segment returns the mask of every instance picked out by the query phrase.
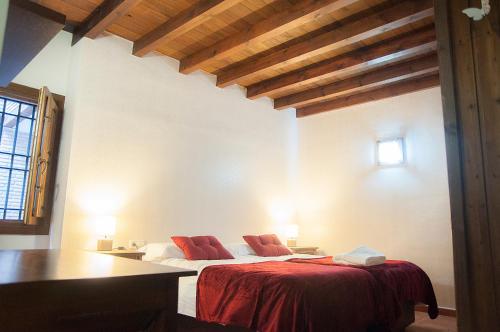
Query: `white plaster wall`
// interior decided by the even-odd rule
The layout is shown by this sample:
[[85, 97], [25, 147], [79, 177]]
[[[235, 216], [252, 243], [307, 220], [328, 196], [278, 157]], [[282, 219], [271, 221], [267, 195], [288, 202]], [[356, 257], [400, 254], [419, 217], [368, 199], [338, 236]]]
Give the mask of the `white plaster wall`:
[[140, 58], [131, 55], [132, 43], [112, 36], [93, 40], [82, 40], [79, 50], [79, 71], [76, 75], [71, 108], [74, 126], [71, 130], [68, 176], [62, 240], [63, 248], [95, 248], [96, 236], [92, 221], [96, 215], [115, 215], [118, 220], [115, 242], [126, 244], [129, 239], [146, 239], [150, 241], [167, 241], [171, 235], [215, 234], [223, 241], [240, 241], [243, 234], [272, 231], [274, 226], [273, 204], [288, 192], [288, 160], [290, 129], [295, 121], [294, 112], [275, 112], [269, 100], [249, 101], [239, 88], [220, 89], [215, 86], [215, 78], [200, 73], [188, 76], [178, 73], [178, 62], [163, 56]]
[[62, 95], [66, 95], [68, 84], [68, 74], [72, 50], [71, 46], [72, 34], [63, 31], [56, 35], [49, 43], [18, 75], [13, 82], [38, 89], [47, 86], [51, 91]]
[[[431, 277], [441, 306], [454, 307], [454, 291], [451, 229], [444, 135], [440, 89], [435, 88], [419, 92], [300, 119], [298, 123], [300, 148], [299, 189], [297, 196], [302, 244], [317, 244], [328, 253], [338, 253], [348, 251], [362, 244], [381, 250], [390, 258], [409, 260], [421, 266]], [[395, 168], [379, 168], [375, 162], [375, 143], [377, 139], [399, 135], [406, 136], [408, 166]]]

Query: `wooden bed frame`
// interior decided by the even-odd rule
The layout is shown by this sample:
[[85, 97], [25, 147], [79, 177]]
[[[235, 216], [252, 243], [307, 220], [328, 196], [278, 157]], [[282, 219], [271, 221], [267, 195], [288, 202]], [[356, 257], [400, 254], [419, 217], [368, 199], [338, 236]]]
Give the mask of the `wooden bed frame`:
[[[192, 317], [180, 314], [178, 314], [178, 332], [255, 332], [246, 328], [230, 326], [225, 326], [218, 324], [202, 322]], [[415, 320], [415, 306], [411, 303], [402, 303], [402, 315], [391, 330], [394, 332], [403, 332], [407, 326], [411, 325]], [[369, 330], [366, 332], [370, 332], [370, 328]]]

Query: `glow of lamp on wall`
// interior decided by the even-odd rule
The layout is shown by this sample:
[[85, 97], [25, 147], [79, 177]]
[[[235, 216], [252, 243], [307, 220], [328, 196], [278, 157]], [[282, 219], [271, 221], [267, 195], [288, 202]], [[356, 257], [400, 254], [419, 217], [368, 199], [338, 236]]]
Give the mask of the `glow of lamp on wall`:
[[285, 200], [275, 199], [270, 203], [269, 207], [269, 211], [270, 215], [274, 222], [278, 224], [283, 225], [291, 221], [295, 214], [295, 210], [293, 206], [289, 201]]
[[293, 247], [297, 246], [297, 240], [299, 233], [299, 226], [296, 224], [288, 224], [285, 229], [285, 233], [287, 240], [287, 246], [289, 247]]
[[104, 238], [98, 239], [97, 246], [97, 251], [112, 250], [113, 240], [110, 238], [115, 235], [116, 229], [116, 218], [113, 216], [100, 216], [95, 219], [96, 225], [96, 230], [98, 235]]
[[406, 163], [406, 159], [405, 142], [403, 137], [399, 137], [390, 139], [378, 140], [377, 143], [376, 154], [377, 162], [379, 166], [400, 166]]

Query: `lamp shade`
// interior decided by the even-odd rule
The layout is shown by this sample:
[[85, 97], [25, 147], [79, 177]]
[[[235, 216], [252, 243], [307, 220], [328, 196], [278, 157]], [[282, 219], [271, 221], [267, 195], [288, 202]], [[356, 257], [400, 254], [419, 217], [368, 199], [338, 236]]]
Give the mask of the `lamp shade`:
[[113, 216], [100, 216], [96, 218], [96, 228], [98, 235], [100, 235], [106, 237], [112, 236], [115, 234], [116, 230], [116, 218]]
[[299, 233], [299, 228], [298, 224], [288, 224], [286, 227], [285, 234], [288, 239], [295, 239], [298, 237]]

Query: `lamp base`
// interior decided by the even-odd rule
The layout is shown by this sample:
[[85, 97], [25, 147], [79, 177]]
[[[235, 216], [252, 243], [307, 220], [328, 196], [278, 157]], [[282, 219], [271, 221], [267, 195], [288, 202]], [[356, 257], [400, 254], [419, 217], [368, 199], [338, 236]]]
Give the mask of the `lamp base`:
[[287, 246], [290, 247], [296, 247], [297, 245], [297, 240], [295, 239], [287, 239]]
[[97, 250], [100, 251], [108, 251], [112, 250], [113, 244], [113, 240], [109, 239], [101, 239], [97, 241]]

